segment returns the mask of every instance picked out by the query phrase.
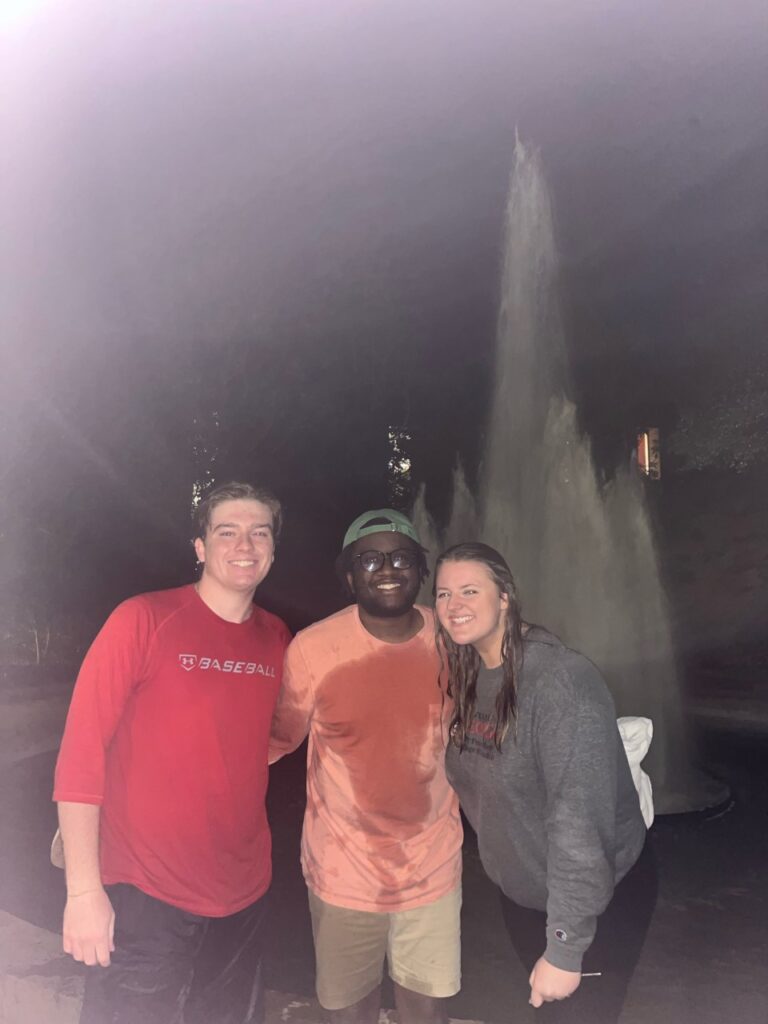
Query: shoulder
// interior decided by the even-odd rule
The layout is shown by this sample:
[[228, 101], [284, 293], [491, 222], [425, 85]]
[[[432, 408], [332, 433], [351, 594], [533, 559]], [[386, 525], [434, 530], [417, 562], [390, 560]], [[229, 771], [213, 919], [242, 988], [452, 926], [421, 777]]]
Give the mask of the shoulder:
[[565, 705], [591, 706], [608, 708], [613, 714], [613, 702], [605, 681], [597, 667], [589, 658], [567, 646], [553, 634], [539, 627], [533, 627], [524, 640], [524, 661], [523, 674], [526, 681], [532, 689], [532, 696], [537, 704], [556, 703], [560, 706]]
[[129, 598], [119, 604], [110, 615], [107, 624], [114, 627], [127, 626], [133, 624], [159, 625], [168, 618], [183, 610], [191, 604], [194, 593], [193, 587], [190, 585], [166, 590], [142, 593]]
[[359, 620], [356, 605], [349, 605], [344, 608], [298, 632], [293, 641], [293, 646], [310, 647], [316, 644], [323, 645], [332, 639], [336, 640], [355, 635], [359, 628]]
[[287, 647], [285, 666], [287, 680], [298, 679], [308, 672], [314, 677], [321, 676], [327, 670], [358, 655], [363, 639], [356, 606], [351, 605], [299, 631]]
[[281, 618], [257, 605], [253, 605], [253, 619], [254, 627], [260, 631], [267, 633], [275, 637], [285, 647], [291, 642], [291, 634], [289, 628]]
[[194, 593], [193, 587], [183, 587], [170, 590], [143, 593], [124, 600], [111, 613], [99, 631], [90, 650], [101, 656], [109, 652], [141, 651], [148, 649], [168, 622], [175, 621], [179, 611], [188, 606]]
[[558, 637], [539, 626], [530, 626], [523, 638], [523, 674], [526, 683], [538, 692], [556, 676], [560, 675], [568, 660], [569, 650]]

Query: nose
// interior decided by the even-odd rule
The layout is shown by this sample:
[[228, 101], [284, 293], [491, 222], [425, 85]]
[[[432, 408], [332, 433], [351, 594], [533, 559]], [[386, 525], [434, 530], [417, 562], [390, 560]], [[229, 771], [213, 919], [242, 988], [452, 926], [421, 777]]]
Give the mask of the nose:
[[254, 547], [254, 542], [250, 533], [243, 533], [238, 539], [237, 548], [243, 550], [252, 550]]
[[461, 606], [462, 602], [461, 595], [457, 594], [450, 594], [448, 601], [448, 610], [452, 611]]

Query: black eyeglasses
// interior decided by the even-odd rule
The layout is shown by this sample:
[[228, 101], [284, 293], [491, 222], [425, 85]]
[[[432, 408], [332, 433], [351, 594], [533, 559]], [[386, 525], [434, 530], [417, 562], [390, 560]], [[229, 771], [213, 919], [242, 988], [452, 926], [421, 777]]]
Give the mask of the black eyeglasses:
[[417, 563], [418, 551], [406, 549], [399, 549], [392, 552], [384, 552], [373, 550], [360, 553], [353, 556], [353, 561], [359, 561], [363, 570], [369, 573], [378, 572], [385, 564], [388, 559], [393, 569], [398, 570], [411, 568]]

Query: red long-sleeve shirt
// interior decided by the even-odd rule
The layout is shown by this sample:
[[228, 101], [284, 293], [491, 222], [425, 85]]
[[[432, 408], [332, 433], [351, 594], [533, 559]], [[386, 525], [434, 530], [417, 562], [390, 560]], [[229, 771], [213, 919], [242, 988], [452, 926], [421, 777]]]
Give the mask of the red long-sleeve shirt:
[[127, 882], [162, 901], [205, 916], [225, 916], [243, 908], [263, 895], [271, 880], [271, 838], [265, 812], [269, 727], [282, 675], [283, 652], [291, 636], [282, 621], [255, 606], [245, 623], [226, 622], [205, 605], [192, 586], [137, 596], [121, 604], [111, 615], [86, 656], [75, 688], [56, 769], [54, 800], [100, 805], [100, 854], [103, 883]]

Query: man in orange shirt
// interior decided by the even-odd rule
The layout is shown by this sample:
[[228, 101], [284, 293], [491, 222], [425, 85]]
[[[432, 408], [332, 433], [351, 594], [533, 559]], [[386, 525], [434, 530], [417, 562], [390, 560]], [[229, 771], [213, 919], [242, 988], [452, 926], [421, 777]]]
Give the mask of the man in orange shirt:
[[447, 1021], [445, 1000], [460, 988], [461, 827], [457, 802], [443, 771], [448, 711], [440, 685], [432, 611], [415, 603], [420, 585], [427, 573], [425, 558], [412, 522], [394, 509], [365, 512], [351, 524], [345, 536], [339, 564], [356, 603], [299, 633], [288, 649], [282, 689], [272, 729], [270, 761], [297, 748], [309, 733], [306, 812], [302, 840], [302, 866], [308, 887], [316, 954], [318, 999], [334, 1024], [374, 1024], [378, 1019], [383, 962], [387, 957], [401, 1024], [434, 1024]]

